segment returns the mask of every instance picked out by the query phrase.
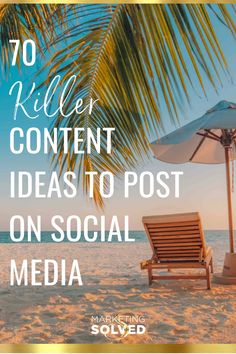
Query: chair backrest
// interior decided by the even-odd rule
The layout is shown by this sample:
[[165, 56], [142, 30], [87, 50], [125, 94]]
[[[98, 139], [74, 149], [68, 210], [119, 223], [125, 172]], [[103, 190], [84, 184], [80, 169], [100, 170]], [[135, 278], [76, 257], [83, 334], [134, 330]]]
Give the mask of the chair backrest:
[[177, 214], [153, 216], [145, 216], [142, 220], [153, 251], [153, 256], [159, 262], [166, 262], [189, 261], [187, 262], [197, 261], [201, 262], [206, 256], [206, 247], [204, 233], [203, 231], [199, 213], [195, 212], [191, 213]]

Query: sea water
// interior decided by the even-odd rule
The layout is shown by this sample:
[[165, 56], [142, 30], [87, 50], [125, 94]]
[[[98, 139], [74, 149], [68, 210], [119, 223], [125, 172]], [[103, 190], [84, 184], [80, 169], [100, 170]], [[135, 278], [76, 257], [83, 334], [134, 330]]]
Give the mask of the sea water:
[[[225, 252], [229, 251], [229, 239], [227, 230], [205, 230], [205, 236], [207, 245], [211, 247], [215, 255], [214, 259], [216, 260], [217, 265], [222, 265], [223, 263]], [[135, 242], [140, 243], [148, 243], [147, 237], [144, 231], [135, 231], [129, 231], [129, 236], [135, 239]], [[0, 244], [9, 244], [13, 243], [11, 240], [9, 231], [2, 231], [0, 234]], [[53, 243], [52, 236], [51, 238], [52, 231], [42, 231], [41, 243]], [[77, 243], [86, 243], [85, 239], [82, 232], [80, 241]], [[20, 243], [27, 243], [27, 235], [25, 232], [25, 239]], [[38, 243], [36, 238], [32, 237], [32, 243]], [[130, 247], [135, 247], [135, 243], [133, 243], [128, 245], [132, 246]], [[63, 243], [69, 243], [66, 239]], [[119, 243], [121, 242], [114, 241], [112, 243]], [[89, 248], [90, 244], [87, 243]], [[59, 243], [55, 243], [56, 246]], [[92, 236], [92, 230], [91, 233]], [[72, 234], [73, 236], [73, 231]], [[96, 241], [99, 242], [101, 241]]]
[[[228, 243], [228, 231], [226, 230], [206, 230], [205, 232], [205, 236], [207, 244], [212, 247], [221, 247], [225, 248], [225, 245], [229, 244]], [[134, 238], [136, 242], [148, 242], [148, 240], [144, 231], [131, 230], [130, 232], [129, 230], [130, 237]], [[11, 240], [9, 231], [0, 231], [0, 243], [13, 243]], [[42, 243], [49, 243], [53, 242], [51, 235], [55, 231], [42, 231]], [[83, 231], [79, 242], [86, 242], [83, 235]], [[25, 233], [25, 237], [23, 241], [20, 243], [27, 243], [27, 233]], [[38, 242], [36, 238], [32, 237], [32, 242], [30, 243], [36, 243]], [[88, 232], [90, 233], [92, 237], [93, 232], [94, 231]], [[74, 234], [72, 231], [72, 235], [76, 236], [76, 235], [75, 231]], [[121, 233], [123, 237], [124, 232], [122, 230]], [[16, 235], [19, 235], [19, 232], [15, 232]], [[66, 239], [62, 242], [68, 242]], [[107, 230], [107, 236], [109, 232]], [[115, 244], [118, 241], [114, 241]]]

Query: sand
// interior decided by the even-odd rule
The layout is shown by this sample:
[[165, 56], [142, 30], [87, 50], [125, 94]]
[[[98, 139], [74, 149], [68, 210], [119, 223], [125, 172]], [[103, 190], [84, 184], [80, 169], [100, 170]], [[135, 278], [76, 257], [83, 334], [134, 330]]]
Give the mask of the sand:
[[[130, 335], [120, 341], [123, 343], [235, 343], [236, 333], [236, 286], [226, 286], [213, 284], [212, 290], [207, 292], [205, 281], [185, 281], [162, 281], [154, 284], [149, 288], [147, 284], [147, 276], [145, 271], [141, 271], [139, 267], [140, 261], [150, 257], [150, 249], [148, 243], [137, 243], [133, 244], [58, 244], [22, 245], [0, 244], [0, 343], [108, 343], [112, 341], [99, 334], [97, 336], [90, 334], [91, 317], [95, 315], [102, 315], [131, 313], [145, 317], [146, 334], [140, 335]], [[63, 257], [67, 260], [78, 258], [84, 284], [83, 287], [74, 286], [70, 287], [9, 287], [9, 266], [11, 257], [20, 261], [25, 258], [30, 259], [51, 258], [59, 260]], [[216, 267], [222, 267], [219, 263]]]

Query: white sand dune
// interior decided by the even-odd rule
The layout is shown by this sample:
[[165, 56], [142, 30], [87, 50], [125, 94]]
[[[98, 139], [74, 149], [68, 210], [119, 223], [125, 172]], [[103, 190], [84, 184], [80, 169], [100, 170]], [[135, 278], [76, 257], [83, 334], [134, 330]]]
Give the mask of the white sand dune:
[[[212, 290], [207, 292], [205, 281], [163, 281], [148, 287], [146, 273], [141, 271], [139, 267], [140, 261], [150, 257], [150, 249], [148, 244], [144, 243], [131, 244], [57, 244], [24, 245], [0, 244], [1, 257], [0, 264], [0, 343], [102, 343], [110, 341], [101, 335], [95, 336], [90, 334], [91, 316], [122, 313], [128, 312], [137, 315], [143, 315], [146, 320], [147, 333], [139, 336], [129, 336], [123, 339], [123, 343], [234, 343], [236, 335], [236, 286], [225, 286], [213, 284]], [[17, 259], [19, 263], [25, 258], [29, 259], [78, 259], [84, 283], [82, 287], [73, 286], [69, 287], [9, 287], [9, 266], [11, 257]]]

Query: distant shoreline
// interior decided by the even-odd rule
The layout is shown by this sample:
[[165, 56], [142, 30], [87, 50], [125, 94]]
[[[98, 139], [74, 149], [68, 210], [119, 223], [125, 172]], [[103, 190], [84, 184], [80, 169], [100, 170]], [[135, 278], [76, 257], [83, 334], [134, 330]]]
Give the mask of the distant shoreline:
[[[13, 244], [17, 245], [22, 244], [36, 244], [53, 243], [56, 245], [65, 243], [74, 245], [72, 244], [86, 243], [91, 244], [86, 241], [83, 237], [83, 231], [82, 236], [80, 240], [75, 242], [71, 242], [66, 239], [61, 242], [54, 242], [51, 238], [51, 233], [54, 231], [42, 231], [42, 241], [38, 242], [36, 238], [31, 242], [28, 242], [26, 238], [27, 233], [25, 233], [25, 239], [18, 243], [11, 241], [9, 231], [0, 231], [0, 244]], [[220, 247], [226, 248], [228, 244], [228, 230], [205, 230], [206, 240], [214, 247], [215, 240], [222, 243]], [[130, 230], [129, 232], [131, 237], [135, 238], [135, 243], [148, 242], [147, 236], [143, 230]], [[118, 241], [114, 240], [110, 242], [98, 240], [92, 243], [115, 244], [124, 244], [127, 242], [122, 241]], [[93, 230], [88, 233], [93, 233]], [[110, 231], [106, 231], [107, 234]], [[74, 231], [75, 235], [77, 233]], [[123, 231], [120, 232], [123, 234]], [[98, 233], [99, 235], [99, 230]]]

